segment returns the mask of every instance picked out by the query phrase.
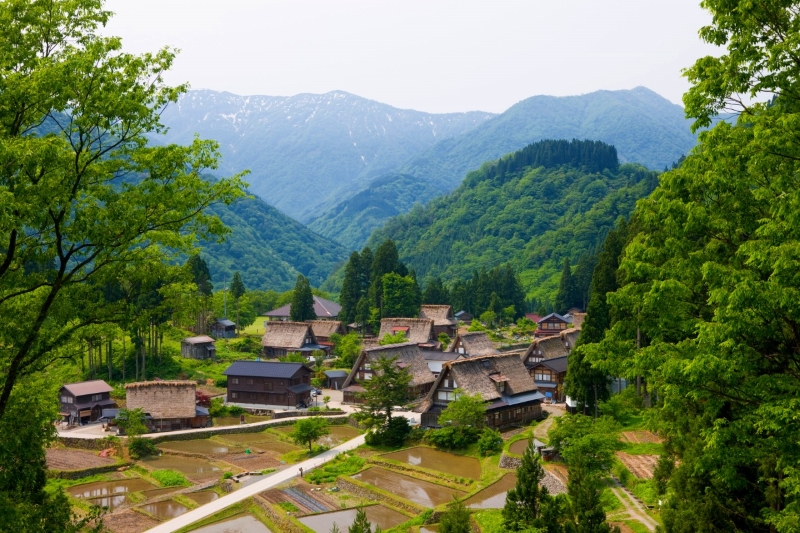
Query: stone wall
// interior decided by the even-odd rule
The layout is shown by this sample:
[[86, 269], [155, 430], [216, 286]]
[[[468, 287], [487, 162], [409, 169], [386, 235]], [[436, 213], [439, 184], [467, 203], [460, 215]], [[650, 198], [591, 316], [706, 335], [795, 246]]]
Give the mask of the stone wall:
[[89, 450], [95, 450], [97, 451], [109, 448], [115, 448], [120, 456], [122, 453], [122, 442], [118, 439], [114, 441], [110, 442], [104, 438], [100, 439], [89, 439], [74, 437], [64, 437], [58, 436], [58, 442], [66, 447]]
[[78, 470], [63, 471], [55, 470], [47, 470], [47, 478], [58, 479], [78, 479], [94, 475], [116, 471], [122, 468], [126, 468], [132, 464], [130, 463], [116, 463], [118, 464], [108, 465]]
[[508, 469], [515, 469], [519, 468], [522, 464], [522, 458], [511, 457], [503, 453], [500, 460], [499, 464], [499, 468]]
[[406, 502], [398, 498], [393, 497], [378, 491], [372, 490], [352, 480], [339, 477], [336, 482], [336, 486], [341, 490], [345, 491], [361, 498], [368, 500], [372, 500], [387, 504], [392, 507], [405, 510], [415, 516], [423, 512], [425, 508], [411, 504], [410, 502]]
[[308, 530], [302, 526], [298, 526], [295, 522], [287, 518], [283, 511], [279, 512], [272, 507], [268, 502], [257, 496], [254, 499], [255, 503], [260, 507], [274, 524], [279, 527], [279, 531], [287, 533], [307, 533]]

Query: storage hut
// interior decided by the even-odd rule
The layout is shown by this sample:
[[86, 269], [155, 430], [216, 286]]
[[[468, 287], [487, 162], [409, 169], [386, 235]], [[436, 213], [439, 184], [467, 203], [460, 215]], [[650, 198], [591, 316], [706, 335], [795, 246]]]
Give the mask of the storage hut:
[[216, 338], [236, 338], [236, 325], [233, 321], [226, 319], [218, 319], [211, 327], [211, 335]]
[[184, 358], [199, 359], [215, 359], [216, 353], [215, 340], [211, 337], [204, 335], [185, 338], [181, 341], [181, 354]]

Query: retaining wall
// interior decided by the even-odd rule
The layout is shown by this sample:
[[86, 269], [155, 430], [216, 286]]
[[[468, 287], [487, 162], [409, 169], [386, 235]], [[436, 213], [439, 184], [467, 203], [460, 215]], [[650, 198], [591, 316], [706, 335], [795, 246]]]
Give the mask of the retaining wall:
[[287, 518], [284, 511], [278, 512], [266, 501], [256, 496], [254, 499], [255, 503], [261, 508], [273, 523], [279, 527], [280, 531], [288, 533], [306, 533], [311, 530], [302, 526]]
[[[176, 434], [167, 432], [158, 434], [150, 434], [144, 435], [152, 440], [154, 444], [166, 441], [190, 440], [210, 438], [215, 435], [253, 433], [261, 432], [272, 427], [278, 427], [291, 425], [295, 422], [292, 420], [268, 422], [262, 424], [251, 426], [228, 426], [216, 428], [208, 428], [202, 431], [196, 431]], [[329, 419], [330, 423], [336, 425], [342, 425], [347, 423], [348, 416], [340, 416]]]
[[126, 462], [111, 465], [107, 465], [78, 470], [61, 471], [57, 470], [47, 470], [47, 477], [53, 479], [78, 479], [94, 475], [116, 471], [122, 468], [131, 466], [132, 463]]
[[339, 477], [336, 482], [336, 486], [340, 489], [364, 499], [377, 501], [381, 503], [385, 503], [390, 506], [402, 509], [415, 516], [423, 512], [426, 508], [414, 505], [409, 502], [390, 496], [363, 486], [355, 481]]

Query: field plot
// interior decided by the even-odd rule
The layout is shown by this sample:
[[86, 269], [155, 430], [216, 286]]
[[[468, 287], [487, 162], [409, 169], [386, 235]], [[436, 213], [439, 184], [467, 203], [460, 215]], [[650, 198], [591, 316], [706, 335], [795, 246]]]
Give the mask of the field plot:
[[629, 471], [636, 477], [642, 479], [647, 479], [652, 478], [654, 470], [658, 460], [658, 455], [631, 455], [624, 452], [617, 452], [617, 456]]
[[147, 516], [129, 509], [117, 513], [105, 515], [103, 519], [104, 524], [107, 529], [114, 533], [140, 533], [152, 528], [159, 524], [159, 522]]
[[64, 471], [73, 470], [79, 470], [116, 464], [116, 459], [112, 457], [102, 457], [90, 451], [73, 449], [60, 448], [46, 449], [46, 454], [47, 468], [53, 470], [60, 470]]
[[664, 441], [655, 434], [651, 432], [642, 430], [630, 431], [622, 432], [621, 436], [621, 440], [634, 444], [645, 443], [660, 443]]

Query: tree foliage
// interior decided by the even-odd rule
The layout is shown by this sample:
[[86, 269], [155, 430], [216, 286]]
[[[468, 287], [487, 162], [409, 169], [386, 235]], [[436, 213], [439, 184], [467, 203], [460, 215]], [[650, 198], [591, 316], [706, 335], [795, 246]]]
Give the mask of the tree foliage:
[[288, 435], [295, 443], [309, 446], [309, 451], [313, 451], [313, 443], [320, 438], [330, 434], [329, 423], [324, 417], [313, 417], [301, 418], [294, 423], [292, 432]]
[[378, 429], [388, 426], [392, 419], [392, 411], [395, 406], [404, 406], [408, 400], [408, 387], [411, 381], [412, 377], [407, 368], [397, 366], [397, 356], [390, 357], [382, 356], [371, 364], [372, 379], [363, 381], [362, 385], [365, 390], [361, 395], [363, 402], [360, 406], [356, 418], [368, 427]]
[[421, 297], [416, 280], [411, 276], [401, 276], [392, 272], [383, 276], [382, 282], [383, 298], [382, 297], [383, 306], [382, 317], [417, 317], [420, 311]]
[[293, 295], [290, 311], [290, 321], [301, 322], [311, 320], [315, 320], [317, 317], [314, 307], [314, 303], [313, 294], [308, 279], [301, 275], [298, 275]]
[[446, 511], [441, 515], [437, 532], [440, 533], [471, 533], [470, 517], [470, 513], [462, 501], [454, 497], [453, 503], [448, 504]]

